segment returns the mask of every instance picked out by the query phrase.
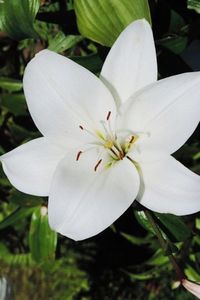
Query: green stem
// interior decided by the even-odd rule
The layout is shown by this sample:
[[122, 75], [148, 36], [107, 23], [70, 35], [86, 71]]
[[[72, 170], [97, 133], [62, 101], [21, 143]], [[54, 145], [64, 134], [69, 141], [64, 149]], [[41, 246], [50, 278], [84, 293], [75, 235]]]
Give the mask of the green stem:
[[168, 257], [176, 273], [177, 277], [177, 278], [180, 282], [185, 276], [183, 272], [177, 263], [171, 251], [170, 249], [169, 251], [169, 246], [167, 242], [164, 238], [157, 224], [156, 223], [152, 214], [149, 210], [146, 209], [144, 212], [155, 233], [164, 252]]

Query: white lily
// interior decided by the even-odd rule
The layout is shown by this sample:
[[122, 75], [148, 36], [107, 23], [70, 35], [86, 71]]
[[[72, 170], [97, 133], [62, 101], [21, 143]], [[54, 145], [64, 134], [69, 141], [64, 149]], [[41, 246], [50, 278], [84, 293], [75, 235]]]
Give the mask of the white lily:
[[189, 214], [200, 210], [200, 178], [176, 160], [170, 155], [183, 145], [196, 128], [200, 118], [200, 73], [187, 73], [157, 81], [157, 69], [155, 49], [150, 25], [144, 20], [139, 20], [129, 25], [121, 34], [108, 54], [99, 79], [87, 70], [67, 58], [47, 50], [41, 51], [27, 66], [24, 76], [24, 90], [29, 110], [34, 121], [43, 136], [27, 143], [6, 154], [1, 157], [3, 168], [12, 184], [21, 191], [32, 195], [49, 196], [49, 221], [52, 228], [64, 235], [76, 240], [81, 240], [99, 233], [115, 221], [136, 199], [143, 205], [154, 211], [179, 215]]

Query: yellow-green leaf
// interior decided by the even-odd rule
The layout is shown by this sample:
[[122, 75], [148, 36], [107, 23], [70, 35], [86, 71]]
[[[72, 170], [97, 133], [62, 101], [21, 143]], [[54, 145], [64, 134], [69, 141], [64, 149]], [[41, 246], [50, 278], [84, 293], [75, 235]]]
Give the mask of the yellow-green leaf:
[[12, 79], [13, 78], [0, 77], [0, 88], [7, 90], [12, 92], [19, 91], [22, 89], [22, 82], [18, 80]]
[[126, 26], [135, 20], [145, 18], [151, 23], [151, 20], [149, 6], [147, 0], [84, 0], [74, 0], [74, 4], [77, 21], [79, 30], [82, 35], [103, 45], [111, 47], [116, 39]]

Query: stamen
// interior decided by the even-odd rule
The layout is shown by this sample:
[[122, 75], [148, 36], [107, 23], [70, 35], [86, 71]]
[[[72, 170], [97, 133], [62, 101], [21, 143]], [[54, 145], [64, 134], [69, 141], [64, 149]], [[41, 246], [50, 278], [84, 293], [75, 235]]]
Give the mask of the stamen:
[[132, 144], [133, 140], [134, 142], [135, 136], [132, 136], [129, 142], [129, 144]]
[[111, 148], [109, 149], [118, 159], [118, 154]]
[[79, 125], [79, 128], [84, 131], [86, 132], [93, 137], [97, 138], [96, 137], [96, 135], [91, 131], [85, 128], [81, 125]]
[[107, 115], [106, 120], [108, 121], [111, 115], [111, 111], [109, 111]]
[[76, 161], [78, 161], [80, 157], [83, 152], [81, 151], [80, 150], [77, 154], [76, 159]]
[[125, 155], [123, 154], [125, 153], [120, 151], [119, 154], [121, 161], [123, 159]]
[[97, 163], [94, 168], [95, 173], [96, 172], [98, 167], [102, 161], [102, 159], [100, 159]]
[[108, 137], [110, 137], [110, 132], [109, 134], [107, 127], [106, 129], [105, 121], [101, 120], [100, 123], [102, 126], [104, 130]]

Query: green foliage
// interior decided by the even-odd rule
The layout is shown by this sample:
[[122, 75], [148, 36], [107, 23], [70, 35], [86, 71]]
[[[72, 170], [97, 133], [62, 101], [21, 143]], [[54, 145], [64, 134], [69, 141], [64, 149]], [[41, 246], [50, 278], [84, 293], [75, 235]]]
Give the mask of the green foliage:
[[81, 65], [91, 71], [91, 72], [98, 73], [101, 71], [101, 66], [102, 68], [103, 63], [101, 59], [98, 54], [89, 54], [91, 55], [83, 56], [71, 56], [70, 58], [76, 62], [77, 63]]
[[175, 238], [175, 241], [180, 242], [187, 240], [191, 236], [191, 232], [190, 230], [185, 224], [181, 218], [174, 215], [168, 214], [163, 214], [155, 213], [156, 216], [160, 222], [159, 222], [162, 229], [169, 237], [172, 237], [173, 241]]
[[11, 113], [15, 116], [26, 115], [27, 111], [27, 106], [25, 100], [25, 98], [23, 94], [13, 94], [12, 96], [8, 94], [2, 94], [0, 100], [1, 98], [1, 104], [2, 106], [5, 110], [6, 111]]
[[62, 52], [67, 50], [77, 45], [77, 43], [84, 39], [82, 38], [84, 37], [71, 35], [65, 36], [62, 32], [58, 32], [56, 36], [50, 40], [48, 49], [52, 51], [58, 52]]
[[105, 0], [75, 0], [74, 2], [78, 25], [80, 31], [82, 35], [103, 45], [109, 46], [110, 47], [124, 28], [133, 21], [142, 18], [146, 18], [150, 23], [151, 20], [149, 8], [147, 0], [113, 0], [109, 1]]
[[11, 78], [0, 77], [0, 88], [13, 92], [18, 91], [22, 89], [22, 82], [19, 81]]
[[57, 244], [57, 233], [51, 230], [48, 223], [47, 209], [44, 205], [40, 207], [36, 208], [34, 212], [33, 213], [30, 227], [29, 236], [29, 245], [32, 257], [36, 262], [45, 263], [49, 261], [52, 261], [55, 257], [55, 252]]
[[200, 13], [200, 1], [198, 0], [187, 0], [187, 6], [189, 9], [193, 9], [194, 10], [198, 13]]
[[146, 230], [152, 233], [154, 233], [154, 232], [148, 221], [146, 216], [144, 212], [145, 211], [140, 210], [142, 211], [135, 211], [134, 213], [137, 220], [142, 227]]
[[11, 37], [14, 39], [22, 39], [30, 37], [35, 38], [38, 36], [34, 29], [33, 24], [36, 14], [37, 13], [39, 8], [40, 2], [39, 0], [23, 0], [19, 6], [19, 1], [17, 0], [6, 0], [0, 2], [0, 29], [5, 32]]
[[27, 208], [19, 207], [4, 219], [0, 222], [0, 230], [1, 230], [9, 226], [16, 224], [16, 223], [30, 215], [33, 211], [33, 208]]
[[33, 207], [38, 206], [42, 204], [43, 200], [42, 198], [30, 195], [25, 194], [14, 189], [13, 188], [10, 192], [9, 199], [10, 202], [20, 206], [29, 207]]
[[2, 274], [2, 267], [0, 271], [0, 276], [3, 275], [3, 278], [8, 278], [11, 285], [12, 290], [14, 290], [15, 300], [29, 300], [30, 298], [44, 300], [48, 299], [57, 300], [69, 300], [74, 299], [78, 293], [82, 292], [86, 292], [88, 289], [88, 281], [84, 272], [78, 269], [76, 262], [72, 254], [67, 257], [69, 258], [64, 258], [51, 263], [51, 267], [45, 270], [36, 265], [32, 262], [30, 263], [32, 257], [28, 254], [23, 254], [19, 260], [19, 255], [16, 255], [12, 262], [8, 265], [4, 262], [1, 261], [1, 268], [2, 266], [4, 271]]
[[184, 20], [176, 11], [172, 10], [171, 9], [170, 16], [170, 22], [168, 31], [164, 37], [158, 41], [158, 44], [163, 46], [168, 49], [175, 54], [181, 54], [186, 47], [188, 42], [187, 31], [188, 30], [186, 24]]

